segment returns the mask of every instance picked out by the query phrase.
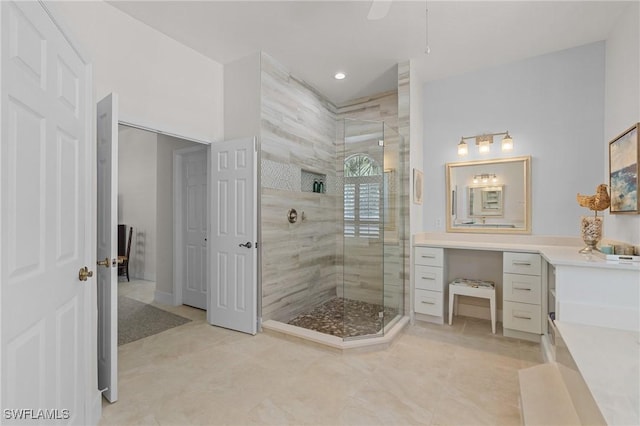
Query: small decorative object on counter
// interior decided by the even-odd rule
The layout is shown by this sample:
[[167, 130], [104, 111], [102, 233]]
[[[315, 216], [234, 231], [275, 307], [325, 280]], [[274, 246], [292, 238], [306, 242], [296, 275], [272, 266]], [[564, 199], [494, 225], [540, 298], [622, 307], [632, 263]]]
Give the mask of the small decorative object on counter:
[[607, 209], [610, 204], [610, 198], [607, 189], [608, 185], [604, 184], [600, 184], [596, 189], [596, 194], [589, 196], [577, 194], [576, 198], [580, 206], [586, 207], [595, 212], [593, 217], [582, 216], [581, 221], [581, 236], [586, 246], [578, 252], [588, 254], [598, 250], [596, 246], [602, 237], [602, 217], [597, 217], [597, 212]]
[[606, 244], [608, 245], [602, 244], [599, 249], [601, 253], [606, 254], [613, 254], [613, 247], [614, 246]]
[[581, 236], [586, 245], [587, 246], [578, 252], [585, 254], [589, 254], [597, 250], [596, 246], [602, 237], [602, 227], [603, 219], [602, 217], [588, 216], [583, 216], [581, 219]]

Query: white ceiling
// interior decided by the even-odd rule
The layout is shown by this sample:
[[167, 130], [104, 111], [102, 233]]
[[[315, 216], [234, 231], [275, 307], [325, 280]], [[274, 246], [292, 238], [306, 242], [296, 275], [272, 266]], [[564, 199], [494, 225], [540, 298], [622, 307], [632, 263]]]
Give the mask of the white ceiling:
[[[469, 1], [428, 1], [429, 16], [428, 25], [430, 54], [426, 54], [425, 1], [393, 1], [388, 14], [382, 20], [370, 21], [366, 19], [372, 1], [111, 1], [113, 6], [212, 59], [224, 64], [261, 50], [269, 54], [289, 68], [293, 74], [308, 82], [335, 103], [396, 88], [396, 63], [410, 59], [416, 63], [420, 79], [428, 81], [605, 39], [619, 15], [629, 6], [629, 2], [601, 1]], [[346, 80], [338, 81], [332, 77], [338, 69], [348, 74]]]

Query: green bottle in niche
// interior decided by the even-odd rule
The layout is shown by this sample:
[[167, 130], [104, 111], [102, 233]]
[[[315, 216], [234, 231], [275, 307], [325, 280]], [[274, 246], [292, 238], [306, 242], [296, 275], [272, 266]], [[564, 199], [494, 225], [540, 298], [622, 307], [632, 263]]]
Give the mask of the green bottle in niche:
[[324, 193], [324, 184], [321, 180], [318, 185], [318, 192], [320, 193]]
[[319, 192], [319, 184], [317, 180], [314, 180], [313, 187], [313, 192], [315, 193]]

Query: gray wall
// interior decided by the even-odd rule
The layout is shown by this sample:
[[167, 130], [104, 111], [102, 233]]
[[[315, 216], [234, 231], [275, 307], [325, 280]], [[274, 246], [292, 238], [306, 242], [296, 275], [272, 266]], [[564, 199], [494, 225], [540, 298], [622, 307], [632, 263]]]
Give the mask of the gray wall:
[[[577, 192], [591, 194], [603, 179], [602, 143], [603, 135], [605, 48], [603, 41], [428, 83], [424, 87], [424, 183], [424, 231], [443, 231], [435, 226], [436, 221], [445, 222], [445, 196], [444, 165], [448, 162], [527, 155], [532, 155], [532, 233], [544, 235], [578, 235], [579, 217], [590, 212], [577, 204], [575, 197]], [[500, 141], [497, 137], [490, 154], [480, 157], [475, 145], [469, 144], [470, 155], [461, 160], [457, 155], [456, 146], [461, 137], [489, 132], [500, 132], [509, 130], [514, 142], [513, 153], [503, 154], [500, 150]]]
[[[607, 183], [609, 178], [608, 149], [611, 140], [635, 123], [640, 122], [640, 4], [632, 1], [626, 12], [622, 14], [606, 42], [605, 103], [604, 130], [604, 170], [602, 181]], [[610, 239], [629, 242], [636, 245], [640, 244], [640, 215], [610, 215], [605, 215], [604, 236]]]
[[129, 271], [131, 278], [155, 281], [157, 276], [156, 265], [156, 204], [157, 184], [156, 180], [157, 168], [156, 160], [157, 144], [157, 137], [155, 133], [145, 131], [124, 126], [119, 126], [118, 177], [118, 223], [127, 225], [127, 239], [129, 226], [133, 227], [133, 235], [131, 247]]

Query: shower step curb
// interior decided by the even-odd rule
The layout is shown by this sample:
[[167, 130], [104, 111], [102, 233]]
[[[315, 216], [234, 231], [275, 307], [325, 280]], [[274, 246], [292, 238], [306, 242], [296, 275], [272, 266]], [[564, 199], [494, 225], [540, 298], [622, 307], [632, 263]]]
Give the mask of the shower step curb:
[[386, 349], [401, 332], [409, 322], [409, 316], [403, 316], [396, 322], [386, 327], [384, 336], [354, 339], [345, 341], [338, 337], [299, 327], [273, 320], [268, 320], [262, 323], [262, 329], [266, 332], [287, 337], [291, 337], [334, 349], [344, 352], [363, 350], [377, 350]]

